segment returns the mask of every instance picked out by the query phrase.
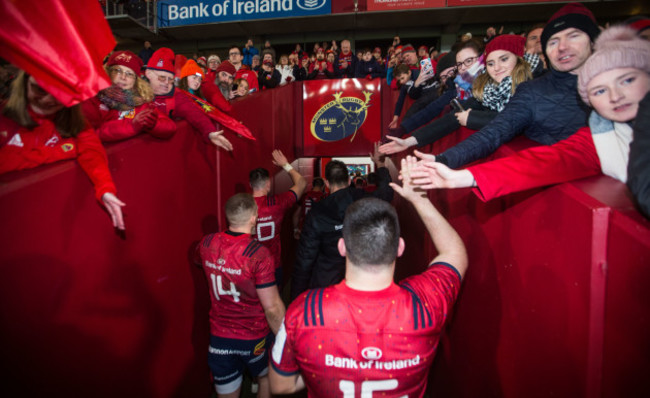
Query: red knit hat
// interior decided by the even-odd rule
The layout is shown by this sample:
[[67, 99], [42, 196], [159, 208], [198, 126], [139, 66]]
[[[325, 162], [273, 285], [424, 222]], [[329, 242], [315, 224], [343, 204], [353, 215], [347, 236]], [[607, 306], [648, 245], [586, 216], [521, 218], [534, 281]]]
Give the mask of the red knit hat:
[[428, 47], [424, 45], [421, 45], [418, 49], [418, 51], [422, 49], [425, 49], [423, 50], [428, 51]]
[[568, 3], [555, 13], [549, 20], [544, 28], [541, 38], [542, 49], [546, 52], [546, 45], [551, 36], [568, 28], [574, 28], [582, 31], [588, 35], [593, 43], [600, 31], [593, 13], [583, 5], [579, 3]]
[[228, 61], [223, 61], [219, 66], [216, 71], [216, 73], [223, 72], [221, 71], [226, 72], [234, 76], [237, 72], [235, 67]]
[[521, 36], [517, 35], [506, 34], [497, 36], [493, 39], [486, 45], [485, 52], [485, 58], [487, 59], [488, 55], [492, 52], [496, 50], [503, 50], [508, 51], [514, 54], [519, 57], [523, 57], [526, 39]]
[[110, 57], [107, 63], [107, 67], [108, 66], [118, 65], [127, 67], [134, 71], [135, 75], [139, 75], [142, 67], [143, 66], [143, 62], [137, 55], [130, 51], [120, 51], [118, 52], [114, 52]]
[[174, 53], [171, 49], [163, 47], [155, 51], [149, 60], [147, 64], [147, 69], [157, 70], [162, 71], [168, 72], [174, 74], [174, 65], [175, 57]]
[[639, 33], [645, 30], [650, 28], [650, 19], [646, 18], [644, 19], [640, 19], [633, 22], [628, 25]]
[[195, 61], [190, 59], [184, 65], [181, 70], [180, 77], [181, 79], [188, 76], [193, 75], [199, 76], [203, 79], [205, 78], [204, 74], [202, 70]]
[[413, 46], [409, 44], [408, 44], [403, 47], [402, 48], [402, 53], [411, 52], [415, 52], [415, 50]]

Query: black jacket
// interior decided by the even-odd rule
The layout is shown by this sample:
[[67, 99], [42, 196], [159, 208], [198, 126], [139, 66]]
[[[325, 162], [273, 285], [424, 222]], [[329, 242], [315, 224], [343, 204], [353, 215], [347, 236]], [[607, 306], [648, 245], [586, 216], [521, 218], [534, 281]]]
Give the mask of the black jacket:
[[633, 129], [633, 140], [630, 145], [630, 151], [628, 165], [628, 179], [627, 184], [634, 196], [642, 213], [648, 218], [650, 218], [650, 93], [648, 93], [640, 103]]
[[530, 139], [542, 145], [550, 145], [569, 137], [582, 127], [586, 126], [589, 110], [579, 97], [577, 90], [577, 76], [569, 73], [552, 70], [542, 77], [520, 84], [515, 93], [503, 111], [498, 114], [489, 124], [460, 143], [448, 149], [435, 159], [451, 168], [457, 168], [491, 154], [499, 147], [523, 132]]
[[352, 187], [341, 189], [328, 196], [314, 205], [305, 219], [296, 255], [296, 263], [293, 270], [291, 300], [295, 299], [299, 294], [310, 288], [324, 287], [339, 283], [345, 276], [345, 258], [339, 255], [337, 244], [342, 235], [343, 219], [348, 206], [355, 201], [364, 197], [375, 197], [391, 202], [393, 197], [393, 189], [388, 185], [391, 180], [387, 169], [382, 167], [377, 169], [379, 179], [377, 190], [371, 193]]

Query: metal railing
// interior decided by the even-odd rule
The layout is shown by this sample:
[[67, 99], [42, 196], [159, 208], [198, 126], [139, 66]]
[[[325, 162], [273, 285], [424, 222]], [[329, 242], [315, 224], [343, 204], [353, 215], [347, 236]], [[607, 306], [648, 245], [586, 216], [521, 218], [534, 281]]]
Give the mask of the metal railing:
[[134, 20], [153, 32], [157, 31], [156, 15], [157, 6], [157, 0], [99, 0], [101, 6], [104, 12], [107, 17], [122, 16], [128, 16], [134, 19]]

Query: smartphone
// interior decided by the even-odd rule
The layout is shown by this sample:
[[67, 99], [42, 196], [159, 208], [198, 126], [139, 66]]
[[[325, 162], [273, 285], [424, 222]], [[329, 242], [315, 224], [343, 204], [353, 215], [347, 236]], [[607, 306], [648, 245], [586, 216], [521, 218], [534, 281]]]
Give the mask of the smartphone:
[[456, 98], [455, 98], [450, 101], [450, 103], [451, 107], [457, 112], [463, 112], [465, 109], [463, 107]]
[[421, 71], [421, 73], [425, 75], [426, 76], [433, 77], [434, 74], [434, 70], [430, 59], [427, 58], [420, 61]]
[[232, 87], [232, 91], [236, 91], [238, 88], [238, 84], [233, 84]]

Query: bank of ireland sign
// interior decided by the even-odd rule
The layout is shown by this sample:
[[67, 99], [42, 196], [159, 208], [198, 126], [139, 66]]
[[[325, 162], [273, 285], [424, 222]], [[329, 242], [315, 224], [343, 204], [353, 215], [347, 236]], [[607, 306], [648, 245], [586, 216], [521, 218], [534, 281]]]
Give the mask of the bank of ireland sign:
[[188, 25], [234, 21], [320, 15], [331, 14], [331, 0], [202, 0], [160, 0], [158, 4], [158, 27], [170, 27]]

